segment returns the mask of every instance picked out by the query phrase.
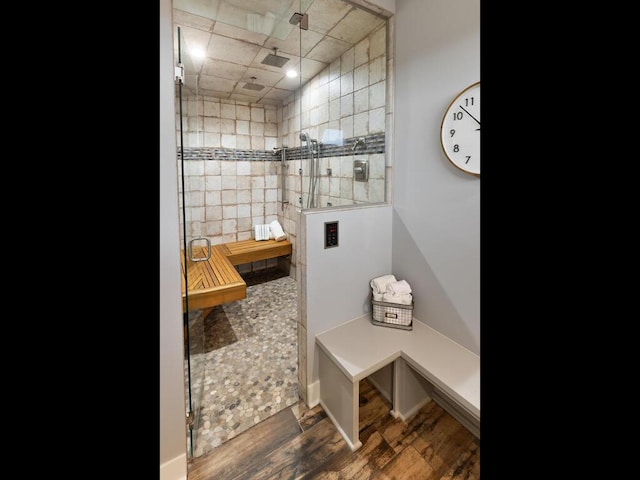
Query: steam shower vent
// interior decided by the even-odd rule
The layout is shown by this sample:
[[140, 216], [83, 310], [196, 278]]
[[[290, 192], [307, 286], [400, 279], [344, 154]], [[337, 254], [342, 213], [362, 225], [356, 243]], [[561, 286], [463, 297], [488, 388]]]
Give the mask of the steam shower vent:
[[275, 47], [273, 47], [274, 52], [273, 54], [269, 54], [263, 59], [261, 63], [263, 64], [280, 68], [286, 64], [290, 60], [289, 58], [277, 55], [277, 50], [279, 50]]

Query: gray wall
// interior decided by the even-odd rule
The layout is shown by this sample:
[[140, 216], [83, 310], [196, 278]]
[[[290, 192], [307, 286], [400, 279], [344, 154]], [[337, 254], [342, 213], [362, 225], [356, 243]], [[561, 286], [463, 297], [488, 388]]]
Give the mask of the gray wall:
[[405, 279], [412, 285], [415, 301], [414, 316], [475, 353], [480, 355], [480, 180], [457, 170], [445, 157], [440, 145], [439, 134], [442, 115], [454, 96], [467, 86], [480, 80], [480, 0], [397, 0], [395, 24], [395, 99], [393, 217], [393, 270], [396, 277]]

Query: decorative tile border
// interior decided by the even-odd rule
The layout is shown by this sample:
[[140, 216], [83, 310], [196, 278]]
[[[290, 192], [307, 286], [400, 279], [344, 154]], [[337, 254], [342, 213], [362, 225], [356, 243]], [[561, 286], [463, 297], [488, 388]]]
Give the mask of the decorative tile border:
[[[249, 150], [213, 147], [184, 147], [185, 160], [211, 160], [242, 161], [273, 161], [275, 156], [279, 157], [279, 151], [261, 150]], [[344, 145], [325, 145], [320, 142], [320, 158], [359, 155], [367, 155], [385, 152], [385, 132], [358, 137], [352, 137], [344, 140]], [[306, 145], [302, 147], [286, 148], [286, 160], [292, 160], [308, 159], [308, 151]], [[352, 150], [354, 145], [359, 138], [364, 138], [365, 146], [360, 145], [355, 151]], [[178, 150], [178, 159], [180, 159], [180, 150]]]

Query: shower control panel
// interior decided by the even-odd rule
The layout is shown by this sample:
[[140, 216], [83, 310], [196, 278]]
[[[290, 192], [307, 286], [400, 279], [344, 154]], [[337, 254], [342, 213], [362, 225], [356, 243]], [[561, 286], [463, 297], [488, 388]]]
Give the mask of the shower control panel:
[[325, 226], [325, 248], [338, 247], [338, 222], [336, 221], [334, 222], [325, 222], [324, 226]]

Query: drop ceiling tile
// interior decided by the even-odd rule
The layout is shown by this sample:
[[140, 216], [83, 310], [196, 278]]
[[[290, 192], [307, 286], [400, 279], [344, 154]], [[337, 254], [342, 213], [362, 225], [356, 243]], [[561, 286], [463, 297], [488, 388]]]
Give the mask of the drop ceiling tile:
[[276, 88], [289, 91], [289, 92], [297, 90], [300, 88], [300, 77], [296, 77], [292, 78], [285, 76], [275, 85]]
[[328, 64], [332, 62], [335, 58], [340, 56], [350, 48], [351, 48], [352, 44], [330, 37], [325, 37], [308, 53], [307, 58], [308, 59], [314, 60]]
[[220, 91], [224, 91], [228, 93], [232, 91], [235, 86], [237, 81], [225, 79], [213, 76], [208, 76], [202, 75], [197, 88], [216, 90]]
[[236, 63], [226, 62], [226, 61], [208, 58], [205, 63], [202, 72], [205, 75], [209, 75], [223, 78], [231, 80], [236, 80], [244, 76], [247, 70], [247, 67]]
[[234, 39], [241, 40], [261, 46], [262, 46], [269, 37], [267, 35], [254, 32], [220, 22], [216, 22], [213, 28], [213, 33]]
[[323, 34], [327, 34], [336, 24], [342, 20], [345, 16], [353, 7], [341, 0], [315, 0], [306, 12], [309, 16], [309, 30]]
[[278, 100], [278, 104], [281, 104], [283, 100], [287, 98], [291, 94], [291, 90], [285, 90], [277, 88], [271, 88], [264, 96], [265, 99]]
[[338, 23], [328, 34], [333, 37], [354, 44], [356, 44], [370, 32], [384, 23], [383, 19], [362, 10], [354, 8], [347, 14], [345, 18]]
[[274, 86], [281, 80], [284, 75], [284, 72], [278, 72], [278, 73], [266, 70], [267, 69], [260, 69], [253, 67], [249, 67], [246, 72], [242, 79], [246, 81], [255, 75], [256, 79], [255, 83], [256, 83], [268, 86]]
[[279, 54], [288, 54], [298, 56], [300, 56], [301, 44], [302, 46], [302, 56], [305, 56], [325, 35], [309, 30], [306, 31], [302, 30], [302, 35], [300, 35], [300, 29], [296, 27], [289, 35], [286, 40], [281, 40], [274, 38], [269, 39], [264, 45], [265, 47], [270, 48], [277, 47], [279, 50]]
[[260, 51], [261, 47], [235, 39], [213, 34], [208, 47], [207, 56], [216, 59], [223, 60], [234, 63], [241, 63], [247, 65], [255, 58], [256, 54]]
[[215, 22], [211, 19], [200, 16], [178, 9], [174, 9], [174, 14], [173, 19], [174, 23], [180, 25], [184, 27], [190, 27], [209, 32], [211, 32]]
[[314, 60], [306, 58], [302, 58], [302, 75], [303, 79], [310, 79], [316, 75], [320, 72], [326, 67], [327, 67], [328, 63]]

